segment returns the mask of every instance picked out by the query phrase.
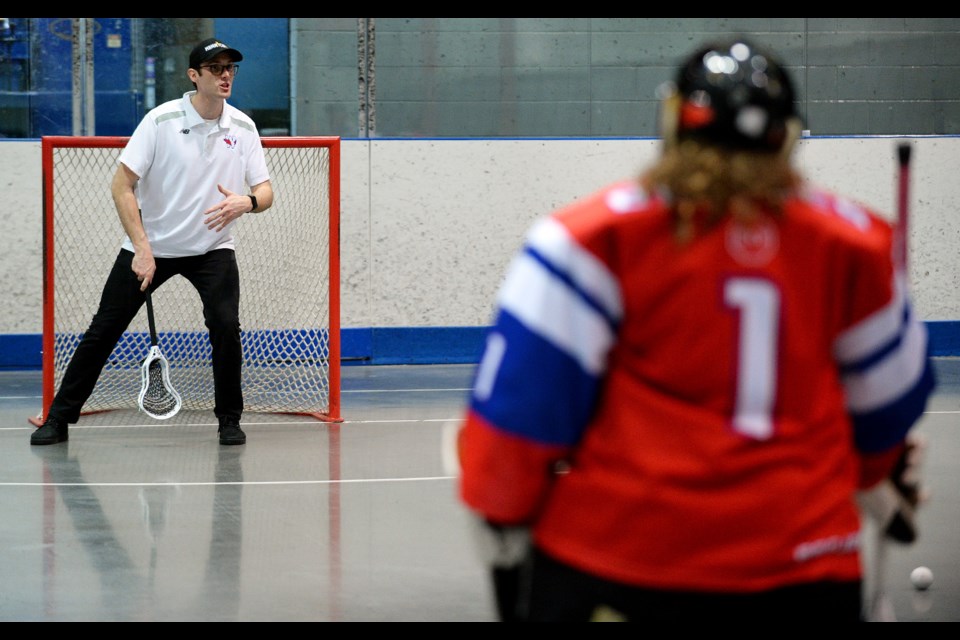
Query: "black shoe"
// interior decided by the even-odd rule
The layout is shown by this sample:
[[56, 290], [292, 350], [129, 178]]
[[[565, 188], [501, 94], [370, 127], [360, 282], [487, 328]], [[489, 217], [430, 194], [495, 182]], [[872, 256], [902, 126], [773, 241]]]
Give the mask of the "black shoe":
[[219, 418], [219, 441], [221, 445], [241, 445], [245, 444], [246, 438], [245, 433], [241, 430], [238, 419], [226, 417]]
[[31, 434], [31, 445], [49, 445], [67, 441], [68, 439], [68, 423], [52, 417], [48, 417], [41, 427], [40, 427]]

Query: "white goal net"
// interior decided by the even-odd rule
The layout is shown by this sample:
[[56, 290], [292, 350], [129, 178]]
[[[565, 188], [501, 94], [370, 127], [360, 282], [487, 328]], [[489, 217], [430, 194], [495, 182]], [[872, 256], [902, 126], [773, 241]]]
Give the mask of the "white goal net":
[[[326, 421], [340, 421], [339, 250], [339, 137], [263, 138], [275, 196], [273, 207], [264, 213], [244, 216], [234, 229], [241, 280], [241, 337], [243, 348], [243, 388], [245, 411], [312, 415]], [[72, 355], [96, 310], [104, 283], [122, 242], [123, 233], [109, 189], [126, 137], [43, 137], [44, 225], [44, 318], [43, 343], [44, 413], [50, 405]], [[181, 395], [184, 409], [212, 409], [214, 401], [211, 349], [198, 294], [185, 278], [175, 276], [153, 293], [155, 317], [161, 348], [169, 361], [171, 382]], [[136, 407], [140, 384], [140, 363], [151, 347], [145, 305], [116, 346], [82, 412], [87, 413]]]

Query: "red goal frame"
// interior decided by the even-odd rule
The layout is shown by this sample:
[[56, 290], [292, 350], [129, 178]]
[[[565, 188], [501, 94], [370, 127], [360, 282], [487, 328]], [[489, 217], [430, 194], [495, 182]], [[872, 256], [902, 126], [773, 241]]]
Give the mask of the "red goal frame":
[[[33, 424], [40, 424], [53, 401], [56, 390], [55, 338], [56, 266], [54, 247], [55, 239], [55, 164], [54, 149], [59, 147], [94, 148], [123, 148], [130, 137], [110, 136], [43, 136], [42, 141], [43, 209], [43, 323], [42, 346], [42, 411], [38, 417], [29, 419]], [[327, 422], [341, 422], [340, 253], [340, 136], [293, 136], [289, 137], [262, 137], [264, 149], [326, 147], [329, 154], [329, 193], [328, 266], [329, 271], [328, 334], [328, 406], [326, 411], [303, 413]], [[123, 233], [118, 221], [118, 233]]]

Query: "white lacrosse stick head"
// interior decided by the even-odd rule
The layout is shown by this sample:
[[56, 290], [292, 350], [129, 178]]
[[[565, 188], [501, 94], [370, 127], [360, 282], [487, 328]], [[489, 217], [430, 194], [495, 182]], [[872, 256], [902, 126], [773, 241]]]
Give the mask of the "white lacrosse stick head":
[[179, 411], [182, 405], [181, 397], [173, 387], [169, 375], [169, 363], [158, 347], [154, 345], [150, 349], [148, 355], [141, 365], [141, 388], [138, 398], [138, 405], [141, 411], [153, 418], [163, 420], [175, 416]]

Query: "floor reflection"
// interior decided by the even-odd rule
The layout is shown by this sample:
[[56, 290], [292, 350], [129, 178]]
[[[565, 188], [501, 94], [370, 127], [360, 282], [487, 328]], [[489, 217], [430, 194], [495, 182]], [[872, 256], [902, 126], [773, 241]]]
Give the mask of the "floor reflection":
[[[240, 570], [243, 546], [243, 447], [218, 446], [212, 485], [212, 505], [194, 492], [192, 500], [181, 500], [181, 484], [160, 482], [122, 483], [91, 483], [83, 472], [84, 448], [68, 442], [61, 445], [30, 449], [43, 461], [44, 503], [42, 522], [45, 615], [56, 618], [71, 617], [76, 610], [77, 619], [84, 619], [82, 611], [98, 611], [98, 619], [121, 620], [154, 620], [160, 617], [188, 620], [237, 619], [240, 609]], [[206, 554], [206, 564], [200, 582], [187, 566], [174, 575], [179, 563], [164, 562], [159, 549], [165, 547], [186, 556]], [[84, 583], [92, 573], [75, 566], [79, 559], [71, 552], [79, 545], [98, 577], [99, 585]], [[172, 590], [184, 595], [193, 593], [191, 606], [177, 605], [166, 593]], [[205, 529], [210, 522], [209, 542], [199, 542], [190, 550], [183, 545]], [[88, 457], [92, 470], [103, 464], [101, 455]], [[158, 603], [165, 603], [181, 610], [158, 612]], [[158, 563], [165, 568], [165, 578], [158, 582]], [[149, 559], [137, 558], [144, 548], [149, 548]], [[81, 602], [98, 596], [98, 600], [85, 607]], [[142, 522], [140, 531], [128, 524]]]

